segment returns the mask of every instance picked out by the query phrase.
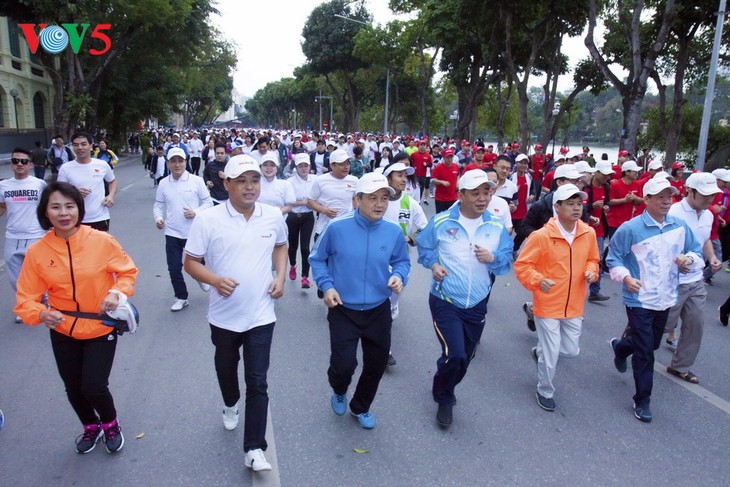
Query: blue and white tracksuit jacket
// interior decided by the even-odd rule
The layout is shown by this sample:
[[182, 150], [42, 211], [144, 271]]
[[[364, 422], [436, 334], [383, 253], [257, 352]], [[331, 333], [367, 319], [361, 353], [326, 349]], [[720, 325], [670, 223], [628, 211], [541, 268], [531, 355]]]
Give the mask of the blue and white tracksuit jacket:
[[391, 296], [391, 290], [386, 284], [392, 275], [398, 276], [406, 286], [411, 265], [401, 227], [392, 221], [383, 219], [371, 221], [360, 215], [359, 210], [355, 209], [330, 221], [318, 238], [309, 260], [317, 287], [323, 292], [335, 287], [345, 307], [354, 310], [369, 310], [381, 304]]
[[[432, 280], [431, 294], [452, 304], [461, 309], [471, 308], [488, 296], [493, 282], [489, 271], [498, 276], [509, 272], [513, 245], [513, 241], [502, 223], [500, 218], [488, 211], [483, 212], [482, 221], [477, 228], [473, 241], [469, 239], [468, 233], [459, 222], [459, 202], [448, 210], [434, 216], [416, 239], [419, 254], [418, 262], [430, 270], [434, 263], [438, 263], [446, 269], [448, 273], [441, 282]], [[487, 264], [480, 263], [475, 256], [475, 244], [492, 252], [495, 261]]]
[[640, 215], [636, 216], [619, 227], [610, 241], [607, 262], [612, 280], [622, 283], [626, 275], [641, 281], [641, 289], [635, 294], [630, 292], [623, 285], [623, 297], [625, 306], [660, 311], [665, 310], [675, 305], [677, 301], [679, 280], [679, 269], [674, 260], [681, 254], [691, 256], [695, 261], [690, 265], [691, 270], [704, 268], [701, 243], [697, 241], [692, 231], [683, 220], [667, 215], [661, 228], [645, 211]]

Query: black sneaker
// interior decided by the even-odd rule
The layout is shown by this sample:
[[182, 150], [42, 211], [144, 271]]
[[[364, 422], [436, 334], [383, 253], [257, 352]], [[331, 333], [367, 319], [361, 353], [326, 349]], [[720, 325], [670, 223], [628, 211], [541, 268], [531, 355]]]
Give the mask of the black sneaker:
[[103, 435], [103, 431], [100, 424], [93, 424], [91, 425], [84, 425], [84, 433], [76, 438], [76, 448], [78, 453], [85, 454], [90, 452], [95, 448], [96, 444]]
[[536, 399], [539, 406], [543, 409], [550, 412], [554, 411], [556, 406], [555, 401], [551, 398], [547, 398], [543, 396], [536, 392]]
[[612, 338], [609, 343], [614, 353], [614, 364], [616, 369], [621, 373], [625, 373], [627, 369], [627, 360], [618, 358], [616, 354], [615, 347], [621, 339], [618, 338]]
[[652, 414], [650, 409], [649, 404], [643, 405], [636, 405], [634, 402], [634, 416], [641, 421], [648, 423], [652, 421]]
[[590, 294], [588, 298], [589, 303], [590, 302], [600, 302], [605, 301], [610, 299], [610, 297], [599, 293], [594, 293], [596, 294]]
[[729, 313], [725, 312], [723, 312], [722, 306], [718, 306], [718, 317], [719, 321], [722, 325], [727, 327], [728, 325]]
[[115, 419], [108, 428], [104, 429], [104, 441], [108, 452], [111, 453], [117, 452], [121, 450], [124, 444], [124, 438], [120, 427], [117, 419]]
[[534, 319], [534, 315], [531, 308], [532, 303], [526, 302], [522, 304], [522, 308], [527, 317], [527, 326], [530, 331], [535, 332], [536, 328]]
[[449, 428], [452, 423], [453, 419], [452, 412], [452, 405], [446, 404], [439, 404], [437, 413], [436, 418], [438, 423], [440, 427], [445, 428]]
[[537, 364], [539, 360], [537, 351], [537, 347], [533, 347], [531, 350], [531, 355], [536, 364]]
[[394, 366], [398, 363], [397, 362], [393, 355], [389, 353], [388, 359], [386, 365], [388, 367]]

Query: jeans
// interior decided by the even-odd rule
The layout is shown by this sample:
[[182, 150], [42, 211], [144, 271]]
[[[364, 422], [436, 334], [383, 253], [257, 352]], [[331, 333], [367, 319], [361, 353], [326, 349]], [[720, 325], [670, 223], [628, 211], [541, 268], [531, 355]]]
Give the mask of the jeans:
[[45, 176], [46, 168], [45, 166], [38, 165], [34, 165], [34, 176], [39, 179], [43, 180]]
[[289, 262], [291, 266], [295, 266], [297, 251], [301, 242], [302, 274], [303, 277], [308, 277], [310, 268], [308, 260], [310, 253], [310, 244], [313, 228], [314, 230], [314, 216], [313, 212], [306, 212], [304, 213], [289, 213], [286, 220], [288, 231], [288, 238], [289, 246], [288, 250]]
[[329, 323], [331, 351], [328, 373], [329, 383], [335, 393], [342, 395], [346, 394], [357, 366], [357, 347], [359, 341], [362, 347], [363, 367], [353, 396], [349, 404], [351, 412], [358, 414], [368, 412], [377, 392], [378, 386], [386, 368], [390, 348], [392, 319], [389, 299], [372, 309], [359, 311], [347, 308], [342, 305], [329, 309], [327, 318]]
[[243, 346], [244, 379], [246, 387], [244, 435], [243, 446], [244, 451], [255, 449], [267, 450], [267, 443], [265, 438], [268, 408], [268, 392], [267, 375], [270, 359], [270, 351], [274, 328], [274, 322], [266, 325], [256, 327], [244, 332], [236, 332], [220, 328], [211, 324], [211, 340], [215, 347], [215, 366], [219, 384], [224, 402], [227, 407], [233, 407], [240, 398], [238, 374], [239, 351]]
[[453, 405], [456, 401], [454, 392], [455, 386], [461, 382], [475, 353], [476, 346], [480, 339], [485, 325], [485, 316], [487, 312], [486, 298], [473, 307], [465, 309], [458, 308], [452, 304], [429, 293], [429, 304], [434, 324], [434, 328], [443, 352], [437, 362], [437, 370], [434, 376], [432, 392], [434, 401], [440, 404]]
[[114, 330], [109, 334], [97, 338], [85, 340], [78, 340], [54, 331], [50, 329], [50, 335], [52, 347], [59, 373], [64, 383], [68, 399], [83, 425], [87, 425], [112, 422], [117, 416], [112, 396], [108, 388], [108, 380], [114, 359], [117, 340], [117, 335]]
[[186, 244], [186, 239], [182, 239], [167, 235], [165, 236], [166, 242], [165, 247], [168, 270], [176, 299], [184, 300], [188, 299], [188, 293], [185, 281], [182, 273], [183, 267], [182, 261], [184, 248]]
[[[601, 269], [599, 269], [597, 280], [589, 285], [589, 292], [591, 295], [600, 293], [601, 287], [600, 283], [602, 274]], [[598, 246], [599, 256], [603, 256], [603, 250], [605, 239], [605, 237], [596, 237]]]
[[637, 307], [626, 307], [628, 319], [628, 324], [623, 336], [614, 348], [616, 356], [620, 359], [625, 359], [631, 355], [633, 372], [636, 392], [634, 396], [634, 402], [639, 406], [649, 404], [652, 390], [653, 382], [654, 350], [659, 348], [667, 320], [669, 310], [656, 311]]

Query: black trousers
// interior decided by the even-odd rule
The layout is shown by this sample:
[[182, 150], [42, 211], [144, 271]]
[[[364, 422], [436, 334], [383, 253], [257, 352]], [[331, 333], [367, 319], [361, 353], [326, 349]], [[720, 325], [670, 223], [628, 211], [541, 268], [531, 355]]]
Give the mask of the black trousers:
[[363, 360], [363, 368], [354, 394], [349, 404], [351, 412], [358, 414], [369, 411], [387, 364], [391, 339], [390, 333], [392, 324], [389, 298], [373, 309], [361, 311], [349, 309], [341, 305], [334, 308], [330, 308], [328, 312], [331, 346], [330, 365], [328, 371], [329, 383], [335, 393], [342, 395], [346, 393], [358, 364], [357, 359], [357, 345], [361, 341]]
[[59, 373], [64, 383], [68, 399], [81, 422], [86, 425], [111, 422], [116, 418], [117, 414], [112, 396], [108, 388], [108, 380], [114, 359], [117, 341], [117, 336], [115, 331], [97, 338], [85, 340], [77, 340], [50, 329], [51, 344]]
[[436, 199], [435, 204], [436, 213], [439, 213], [447, 210], [456, 202], [454, 201], [441, 201], [437, 200]]
[[190, 160], [192, 168], [192, 174], [198, 175], [200, 169], [201, 163], [201, 158], [199, 157], [191, 157]]
[[301, 244], [302, 272], [302, 276], [308, 277], [310, 268], [308, 260], [310, 253], [310, 242], [314, 226], [314, 216], [313, 212], [307, 212], [303, 213], [288, 213], [286, 221], [288, 229], [288, 241], [289, 245], [288, 250], [289, 262], [291, 266], [295, 266], [297, 261], [296, 256], [299, 245]]
[[110, 221], [108, 218], [107, 220], [97, 221], [98, 222], [81, 223], [83, 224], [100, 231], [109, 232], [110, 225]]
[[183, 269], [183, 263], [182, 263], [184, 248], [186, 244], [186, 239], [182, 239], [167, 235], [165, 237], [166, 243], [165, 247], [166, 251], [166, 257], [168, 270], [176, 299], [184, 300], [188, 299], [188, 292], [182, 271]]
[[255, 449], [267, 450], [267, 443], [265, 437], [268, 405], [267, 380], [274, 323], [256, 327], [244, 332], [235, 332], [210, 325], [212, 342], [215, 347], [215, 366], [219, 384], [225, 405], [231, 407], [237, 403], [240, 397], [238, 373], [239, 351], [243, 347], [244, 376], [246, 387], [244, 435], [243, 446], [244, 451]]

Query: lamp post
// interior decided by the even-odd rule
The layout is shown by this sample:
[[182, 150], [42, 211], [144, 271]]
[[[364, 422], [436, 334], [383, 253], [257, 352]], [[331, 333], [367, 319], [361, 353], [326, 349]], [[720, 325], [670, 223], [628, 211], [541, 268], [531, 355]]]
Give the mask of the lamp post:
[[322, 116], [322, 110], [321, 103], [322, 99], [328, 99], [330, 103], [330, 110], [329, 127], [332, 128], [333, 120], [332, 121], [333, 115], [333, 96], [324, 96], [320, 95], [315, 97], [315, 101], [319, 102], [319, 120], [320, 132], [323, 131]]
[[[553, 119], [553, 123], [555, 126], [556, 121], [555, 119], [559, 113], [560, 111], [560, 102], [556, 101], [554, 105], [554, 107], [552, 111]], [[552, 151], [552, 155], [554, 161], [555, 159], [555, 140], [557, 133], [557, 129], [556, 127], [553, 131]]]
[[19, 126], [17, 108], [17, 98], [19, 95], [19, 91], [18, 93], [17, 89], [13, 88], [9, 92], [14, 101], [13, 105], [14, 107], [14, 113], [16, 128], [16, 132], [20, 133], [19, 132]]

